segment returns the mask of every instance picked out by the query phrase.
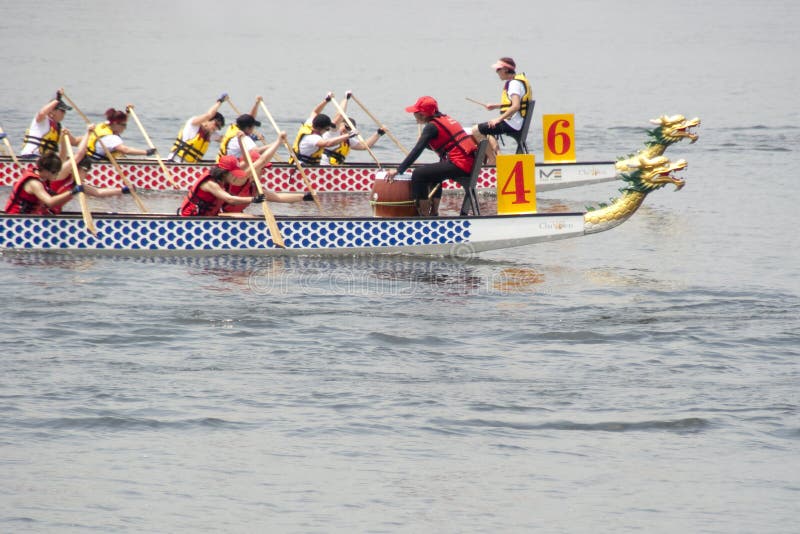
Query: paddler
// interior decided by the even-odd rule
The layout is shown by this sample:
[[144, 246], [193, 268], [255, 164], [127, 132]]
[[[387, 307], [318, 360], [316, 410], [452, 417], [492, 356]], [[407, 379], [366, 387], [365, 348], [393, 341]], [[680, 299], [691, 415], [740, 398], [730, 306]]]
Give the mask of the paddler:
[[215, 135], [225, 124], [224, 116], [219, 111], [220, 106], [228, 99], [227, 93], [222, 93], [210, 108], [205, 113], [189, 118], [178, 133], [170, 153], [166, 159], [175, 162], [193, 163], [202, 160], [206, 153], [211, 140], [220, 141], [220, 135]]
[[62, 168], [62, 162], [57, 153], [51, 151], [47, 151], [36, 160], [35, 167], [31, 166], [25, 169], [21, 177], [14, 185], [5, 207], [5, 212], [9, 214], [40, 214], [49, 209], [55, 209], [62, 206], [84, 189], [77, 186], [55, 195], [49, 193], [48, 184], [55, 179]]
[[[40, 109], [33, 119], [24, 137], [24, 145], [20, 154], [20, 159], [36, 159], [47, 151], [59, 152], [61, 148], [59, 141], [61, 137], [62, 129], [61, 123], [64, 119], [67, 111], [73, 109], [62, 101], [63, 89], [58, 89], [53, 99]], [[74, 146], [78, 145], [78, 140], [70, 135], [70, 143]]]
[[187, 193], [178, 211], [178, 215], [185, 216], [210, 216], [225, 215], [235, 217], [250, 216], [242, 213], [221, 213], [222, 204], [241, 204], [248, 205], [252, 203], [260, 203], [264, 201], [264, 195], [233, 196], [225, 190], [225, 186], [231, 184], [234, 179], [241, 179], [246, 177], [246, 173], [240, 167], [237, 158], [231, 155], [225, 155], [220, 158], [216, 165], [193, 184]]
[[[350, 127], [341, 115], [337, 113], [333, 120], [335, 130], [328, 131], [323, 135], [323, 139], [328, 139], [332, 137], [341, 137], [347, 134], [347, 137], [336, 146], [324, 149], [324, 156], [321, 160], [323, 164], [336, 165], [343, 165], [351, 150], [366, 150], [374, 145], [386, 132], [384, 128], [378, 128], [376, 132], [362, 143], [358, 138], [350, 135], [352, 132]], [[357, 128], [356, 120], [350, 117], [350, 122]]]
[[[86, 156], [86, 152], [89, 136], [83, 135], [74, 155], [82, 185], [82, 190], [86, 195], [98, 198], [109, 198], [132, 193], [128, 186], [99, 188], [91, 185], [87, 182], [88, 174], [91, 169], [92, 159]], [[75, 190], [77, 184], [74, 177], [71, 162], [67, 159], [62, 165], [60, 170], [55, 178], [46, 183], [46, 187], [50, 195], [57, 195], [67, 191]], [[41, 214], [59, 215], [63, 209], [63, 205], [52, 207], [43, 207]], [[87, 126], [87, 134], [94, 130], [95, 125], [91, 124]], [[69, 131], [65, 128], [63, 134], [69, 136]]]
[[343, 142], [358, 135], [358, 131], [345, 133], [325, 138], [324, 135], [335, 127], [329, 116], [321, 112], [333, 96], [329, 92], [321, 103], [313, 109], [309, 117], [299, 130], [292, 146], [293, 151], [301, 163], [314, 166], [320, 165], [323, 154], [325, 149], [338, 146]]
[[473, 126], [471, 132], [477, 143], [488, 136], [489, 144], [487, 151], [487, 164], [494, 164], [496, 156], [499, 151], [497, 136], [506, 135], [519, 142], [524, 119], [528, 112], [528, 106], [532, 99], [532, 93], [530, 83], [524, 73], [517, 74], [515, 61], [509, 57], [502, 57], [491, 66], [503, 83], [503, 89], [500, 103], [488, 103], [483, 106], [488, 110], [500, 109], [501, 114], [494, 119]]
[[[104, 112], [107, 120], [94, 128], [89, 134], [89, 141], [87, 147], [87, 153], [89, 157], [97, 161], [107, 161], [106, 149], [110, 151], [115, 158], [126, 156], [153, 156], [156, 152], [156, 148], [140, 149], [129, 147], [123, 143], [121, 136], [127, 126], [128, 115], [123, 111], [110, 108]], [[126, 109], [132, 106], [128, 105]]]
[[[252, 176], [249, 170], [249, 164], [243, 156], [239, 161], [239, 167], [247, 174], [243, 177], [234, 176], [227, 181], [224, 186], [225, 191], [234, 196], [257, 196], [257, 189], [252, 180]], [[286, 132], [281, 131], [277, 139], [267, 146], [267, 150], [262, 153], [256, 150], [251, 150], [249, 154], [257, 176], [261, 176], [263, 169], [272, 165], [270, 161], [280, 146], [286, 142]], [[264, 197], [269, 202], [292, 203], [304, 201], [313, 201], [312, 193], [277, 193], [264, 188]], [[234, 204], [224, 203], [220, 209], [224, 214], [241, 213], [247, 208], [249, 204]], [[239, 132], [239, 137], [245, 136], [244, 132]]]
[[265, 145], [258, 146], [255, 141], [256, 139], [264, 142], [264, 138], [256, 129], [261, 126], [261, 122], [256, 119], [259, 105], [264, 99], [258, 95], [250, 112], [238, 116], [234, 124], [230, 125], [220, 140], [220, 148], [217, 156], [216, 161], [220, 161], [221, 157], [227, 155], [231, 155], [237, 158], [243, 157], [237, 137], [240, 131], [246, 133], [246, 137], [242, 138], [245, 150], [249, 151], [253, 150], [257, 150], [261, 153], [268, 149]]
[[419, 157], [425, 148], [435, 151], [440, 157], [440, 161], [415, 167], [411, 177], [412, 194], [420, 216], [438, 216], [442, 188], [438, 187], [431, 202], [428, 197], [430, 189], [448, 178], [458, 181], [469, 178], [473, 167], [477, 146], [472, 136], [454, 119], [440, 112], [437, 101], [429, 96], [422, 96], [412, 106], [406, 107], [406, 111], [413, 114], [418, 123], [424, 125], [417, 143], [396, 169], [387, 169], [386, 180], [391, 184], [396, 175], [404, 173]]

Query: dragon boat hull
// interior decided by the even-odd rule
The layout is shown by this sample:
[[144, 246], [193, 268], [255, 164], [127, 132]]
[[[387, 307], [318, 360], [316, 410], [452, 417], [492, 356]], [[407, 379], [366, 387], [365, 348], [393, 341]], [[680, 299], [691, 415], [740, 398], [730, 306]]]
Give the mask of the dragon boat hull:
[[218, 217], [185, 218], [166, 215], [95, 214], [94, 219], [97, 235], [88, 232], [80, 214], [45, 216], [0, 214], [0, 250], [77, 251], [105, 251], [135, 253], [225, 253], [268, 255], [361, 255], [398, 253], [457, 256], [461, 257], [484, 251], [513, 247], [580, 236], [593, 232], [585, 223], [583, 213], [561, 213], [509, 216], [405, 218], [371, 218], [277, 217], [277, 223], [286, 248], [275, 246], [264, 219], [242, 219]]
[[[154, 190], [189, 189], [214, 163], [208, 162], [194, 164], [166, 163], [175, 185], [170, 182], [155, 160], [132, 160], [121, 159], [118, 163], [136, 188]], [[542, 192], [618, 180], [618, 175], [614, 162], [585, 162], [587, 163], [536, 164], [537, 191]], [[305, 167], [306, 174], [317, 192], [368, 192], [372, 187], [378, 167], [374, 165], [347, 164], [339, 166]], [[286, 164], [275, 164], [262, 172], [262, 178], [271, 190], [283, 192], [298, 192], [306, 189], [299, 171], [293, 166]], [[93, 165], [88, 182], [98, 187], [119, 186], [120, 180], [114, 168], [110, 163], [100, 163]], [[0, 185], [12, 186], [19, 176], [19, 170], [9, 157], [0, 157]], [[494, 189], [496, 185], [496, 168], [482, 167], [477, 184], [477, 189]], [[443, 184], [445, 189], [457, 189], [457, 185], [449, 180]], [[26, 160], [23, 165], [33, 162]]]

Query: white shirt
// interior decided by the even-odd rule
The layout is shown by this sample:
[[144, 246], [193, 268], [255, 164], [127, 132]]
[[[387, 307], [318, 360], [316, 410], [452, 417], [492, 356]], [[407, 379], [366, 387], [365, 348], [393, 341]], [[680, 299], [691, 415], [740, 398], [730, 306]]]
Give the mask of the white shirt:
[[[514, 79], [510, 81], [507, 92], [510, 100], [512, 95], [519, 95], [521, 104], [526, 91], [525, 90], [525, 84], [519, 80]], [[506, 123], [512, 128], [516, 130], [521, 130], [524, 120], [524, 118], [518, 110], [515, 114], [505, 120]]]
[[[46, 114], [42, 121], [37, 122], [35, 116], [32, 121], [29, 130], [29, 135], [42, 139], [50, 130], [50, 119]], [[24, 146], [21, 152], [22, 156], [34, 154], [40, 154], [40, 147], [30, 142], [27, 142]]]
[[[232, 155], [238, 158], [243, 157], [240, 147], [239, 142], [237, 137], [233, 137], [228, 142], [226, 154], [228, 155]], [[247, 135], [243, 135], [241, 139], [244, 147], [247, 152], [257, 148], [255, 141]]]
[[[298, 146], [299, 151], [299, 155], [308, 157], [318, 150], [317, 143], [323, 138], [320, 134], [311, 133], [304, 136], [301, 140]], [[311, 126], [311, 122], [307, 122], [306, 125]]]
[[123, 144], [123, 141], [119, 135], [111, 134], [100, 138], [95, 144], [95, 151], [97, 156], [104, 157], [106, 156], [105, 150], [102, 148], [104, 147], [113, 152], [116, 147]]
[[[198, 133], [200, 129], [200, 125], [193, 125], [194, 116], [193, 118], [188, 119], [181, 131], [181, 140], [185, 142], [195, 137]], [[210, 141], [218, 141], [222, 138], [219, 133], [215, 133], [210, 136]], [[171, 160], [175, 157], [175, 151], [171, 151], [166, 159]], [[182, 161], [179, 157], [178, 161]]]

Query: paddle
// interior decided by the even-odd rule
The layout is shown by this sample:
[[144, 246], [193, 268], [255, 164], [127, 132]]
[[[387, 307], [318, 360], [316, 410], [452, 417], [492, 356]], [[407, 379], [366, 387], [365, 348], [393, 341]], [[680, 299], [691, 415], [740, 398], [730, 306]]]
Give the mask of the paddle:
[[[97, 141], [101, 146], [112, 165], [125, 186], [127, 186], [137, 206], [142, 213], [148, 213], [148, 212], [133, 185], [127, 177], [111, 152], [105, 146], [101, 138], [98, 137]], [[62, 93], [62, 97], [67, 100], [68, 104], [83, 118], [87, 125], [92, 124], [88, 117], [80, 109], [63, 91]], [[90, 135], [87, 131], [86, 135]]]
[[[354, 125], [340, 104], [335, 100], [335, 96], [331, 93], [331, 101], [336, 108], [338, 112], [349, 127], [353, 132], [357, 131]], [[357, 137], [360, 142], [364, 145], [371, 156], [375, 161], [379, 169], [383, 169], [380, 162], [369, 146], [366, 141], [360, 133], [358, 133]]]
[[18, 167], [21, 171], [22, 167], [14, 152], [14, 151], [2, 127], [0, 127], [0, 136], [2, 136], [3, 141], [12, 159], [17, 167]]
[[[276, 220], [268, 205], [266, 198], [261, 204], [265, 220], [268, 227], [274, 244], [285, 249], [285, 244], [278, 228]], [[256, 171], [251, 157], [249, 151], [245, 149], [241, 137], [237, 138], [241, 151], [244, 155], [249, 167], [250, 174], [259, 195], [264, 195], [264, 191], [261, 183]]]
[[375, 123], [379, 128], [383, 128], [386, 133], [404, 154], [408, 155], [409, 152], [389, 130], [385, 128], [382, 124], [361, 102], [357, 97], [350, 92], [349, 95], [362, 109]]
[[[320, 211], [321, 211], [321, 205], [318, 199], [315, 191], [298, 158], [288, 141], [284, 140], [284, 145], [292, 160], [295, 166], [301, 174], [303, 180], [307, 188], [312, 195], [314, 201]], [[280, 135], [280, 129], [266, 106], [262, 100], [258, 100], [263, 111], [271, 123], [277, 135]]]
[[140, 130], [150, 149], [155, 150], [155, 156], [162, 170], [167, 178], [172, 184], [175, 189], [180, 189], [164, 163], [157, 149], [152, 142], [135, 112], [133, 105], [127, 105], [126, 110], [133, 118]]
[[[89, 210], [85, 192], [82, 191], [78, 193], [83, 219], [88, 231], [95, 236], [98, 234], [94, 224], [91, 213]], [[74, 180], [77, 186], [83, 186], [82, 182], [75, 158], [71, 143], [67, 137], [63, 137], [63, 141], [68, 153]]]
[[486, 109], [487, 108], [486, 104], [475, 99], [473, 99], [469, 97], [465, 97], [466, 100], [473, 103], [477, 104]]
[[[230, 99], [231, 98], [227, 97], [227, 100], [235, 114], [238, 116], [241, 115], [241, 114], [237, 108]], [[256, 129], [256, 132], [261, 139], [259, 139], [263, 142], [265, 142], [264, 137], [262, 133]], [[273, 157], [273, 158], [276, 162], [283, 163], [278, 157], [274, 156]]]

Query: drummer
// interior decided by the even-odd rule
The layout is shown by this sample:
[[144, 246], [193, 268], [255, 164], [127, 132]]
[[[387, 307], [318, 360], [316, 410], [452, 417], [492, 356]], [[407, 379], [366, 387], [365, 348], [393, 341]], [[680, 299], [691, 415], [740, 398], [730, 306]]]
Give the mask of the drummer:
[[439, 162], [417, 166], [412, 173], [412, 193], [420, 216], [438, 216], [442, 187], [438, 188], [432, 202], [428, 199], [429, 189], [449, 178], [456, 181], [469, 178], [474, 163], [477, 146], [474, 140], [456, 120], [440, 112], [437, 101], [429, 96], [422, 96], [413, 105], [406, 108], [407, 112], [413, 113], [416, 121], [424, 126], [416, 144], [396, 169], [387, 169], [386, 179], [390, 184], [396, 175], [404, 173], [418, 158], [426, 147], [434, 151], [441, 157]]

